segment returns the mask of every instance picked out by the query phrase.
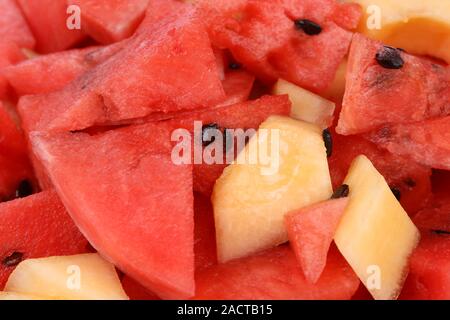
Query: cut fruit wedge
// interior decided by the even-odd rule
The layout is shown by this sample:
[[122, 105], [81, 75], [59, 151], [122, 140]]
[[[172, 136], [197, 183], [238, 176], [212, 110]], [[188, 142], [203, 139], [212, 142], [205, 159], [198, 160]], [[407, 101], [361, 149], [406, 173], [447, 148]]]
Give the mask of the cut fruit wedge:
[[419, 232], [392, 192], [382, 175], [378, 172], [367, 157], [359, 156], [354, 161], [344, 182], [350, 187], [349, 202], [336, 232], [335, 239], [338, 248], [375, 299], [381, 300], [397, 298], [408, 273], [409, 257], [417, 245], [420, 238]]
[[[284, 219], [286, 213], [329, 198], [333, 194], [327, 161], [326, 150], [322, 136], [322, 130], [317, 126], [286, 117], [272, 116], [261, 125], [259, 130], [239, 155], [233, 164], [227, 167], [216, 183], [212, 198], [215, 218], [218, 259], [222, 262], [246, 256], [255, 252], [276, 246], [288, 240]], [[270, 156], [262, 158], [255, 156], [258, 151]]]
[[54, 257], [26, 260], [20, 263], [11, 275], [5, 287], [5, 291], [19, 293], [26, 296], [41, 296], [49, 299], [68, 300], [129, 300], [124, 291], [114, 266], [102, 258], [97, 254], [83, 254], [81, 255]]
[[332, 124], [335, 107], [334, 103], [325, 99], [320, 96], [280, 78], [273, 88], [273, 93], [276, 95], [288, 94], [291, 101], [292, 102], [291, 117], [295, 119], [305, 121], [317, 125], [323, 129], [327, 128]]
[[383, 0], [350, 0], [362, 5], [364, 15], [360, 22], [359, 30], [358, 31], [370, 37], [384, 42], [389, 45], [402, 48], [411, 53], [422, 55], [428, 55], [436, 57], [450, 63], [450, 1], [442, 0], [405, 0], [401, 1]]
[[286, 215], [285, 221], [291, 246], [302, 268], [304, 274], [307, 281], [313, 284], [317, 282], [326, 266], [328, 253], [335, 233], [348, 202], [348, 198], [342, 198], [340, 199], [334, 199], [316, 204], [290, 213]]

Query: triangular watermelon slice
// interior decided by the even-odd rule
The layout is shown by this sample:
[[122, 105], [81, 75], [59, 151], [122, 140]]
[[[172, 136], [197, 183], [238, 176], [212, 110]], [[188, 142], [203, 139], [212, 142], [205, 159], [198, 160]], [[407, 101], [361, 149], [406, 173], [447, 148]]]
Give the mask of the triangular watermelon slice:
[[286, 226], [291, 246], [303, 270], [306, 280], [312, 284], [317, 283], [327, 263], [328, 252], [341, 218], [348, 203], [348, 198], [340, 198], [327, 201], [289, 213], [285, 218]]
[[192, 166], [176, 166], [171, 159], [172, 146], [169, 139], [171, 130], [162, 124], [129, 127], [92, 135], [85, 133], [52, 135], [41, 133], [31, 134], [31, 140], [34, 150], [46, 168], [57, 191], [76, 224], [94, 247], [106, 258], [126, 273], [163, 298], [189, 298], [194, 292], [194, 222], [192, 180]]
[[370, 140], [394, 154], [405, 157], [414, 161], [433, 168], [446, 170], [450, 170], [450, 116], [420, 122], [407, 124], [386, 125], [368, 136]]
[[67, 10], [68, 6], [66, 0], [41, 0], [37, 1], [23, 0], [16, 0], [21, 8], [33, 34], [36, 40], [36, 49], [42, 53], [48, 53], [60, 51], [70, 48], [85, 38], [85, 34], [80, 30], [76, 29], [70, 30], [67, 26], [67, 20], [69, 17]]
[[82, 29], [89, 35], [99, 42], [106, 44], [116, 42], [124, 39], [132, 35], [135, 30], [144, 17], [145, 11], [150, 0], [69, 0], [68, 3], [78, 5], [81, 11]]
[[311, 284], [306, 281], [294, 254], [289, 246], [285, 245], [248, 257], [235, 260], [222, 264], [216, 265], [200, 271], [196, 275], [196, 300], [280, 300], [284, 299], [295, 300], [341, 300], [350, 299], [358, 288], [360, 282], [355, 274], [334, 246], [331, 250], [326, 267], [319, 281], [315, 284]]
[[207, 33], [193, 10], [186, 6], [186, 10], [180, 11], [149, 27], [129, 41], [125, 49], [119, 52], [102, 64], [92, 69], [60, 91], [49, 95], [30, 97], [19, 103], [19, 109], [26, 128], [33, 130], [56, 130], [69, 131], [85, 129], [94, 125], [116, 124], [147, 116], [156, 113], [168, 113], [209, 107], [224, 100], [225, 96], [217, 69], [216, 60]]
[[46, 191], [32, 196], [0, 204], [0, 217], [2, 222], [0, 225], [0, 290], [3, 288], [10, 274], [18, 263], [26, 259], [63, 255], [69, 255], [89, 252], [88, 242], [79, 231], [64, 208], [57, 195], [54, 191]]
[[[395, 48], [386, 47], [380, 42], [371, 40], [360, 34], [354, 34], [349, 56], [346, 81], [346, 89], [338, 125], [336, 129], [338, 133], [346, 135], [367, 132], [381, 127], [386, 124], [408, 123], [438, 117], [450, 115], [450, 67], [441, 65], [425, 58], [419, 58]], [[378, 60], [382, 61], [383, 54], [389, 57], [389, 52], [393, 58], [398, 60], [397, 70], [384, 67], [378, 62], [376, 56], [379, 55]]]
[[1, 41], [5, 43], [10, 42], [14, 43], [23, 48], [33, 49], [35, 45], [35, 40], [22, 13], [15, 0], [2, 0], [0, 3], [0, 37]]

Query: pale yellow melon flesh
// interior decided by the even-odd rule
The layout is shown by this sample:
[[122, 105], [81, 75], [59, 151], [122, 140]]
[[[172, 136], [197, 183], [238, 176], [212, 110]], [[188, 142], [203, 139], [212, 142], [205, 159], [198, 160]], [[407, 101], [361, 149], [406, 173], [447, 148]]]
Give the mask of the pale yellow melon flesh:
[[335, 107], [334, 103], [325, 99], [320, 96], [287, 81], [279, 78], [273, 89], [273, 94], [278, 95], [288, 94], [292, 104], [291, 117], [295, 119], [304, 121], [317, 125], [323, 129], [328, 128], [332, 124]]
[[335, 235], [335, 241], [338, 248], [375, 299], [396, 299], [400, 292], [408, 272], [409, 257], [419, 241], [420, 236], [417, 229], [390, 189], [382, 175], [377, 171], [368, 158], [359, 155], [354, 161], [345, 180], [350, 189], [349, 202]]
[[0, 292], [0, 300], [48, 300], [48, 298], [30, 295], [27, 295], [10, 292]]
[[[212, 198], [216, 226], [218, 255], [219, 261], [223, 262], [248, 255], [261, 250], [276, 246], [287, 241], [287, 234], [284, 223], [284, 217], [286, 213], [329, 198], [332, 193], [332, 189], [325, 148], [322, 136], [322, 130], [317, 126], [286, 117], [273, 116], [266, 120], [261, 126], [257, 135], [253, 137], [245, 148], [238, 156], [235, 163], [226, 168], [223, 174], [216, 183]], [[279, 130], [279, 171], [269, 175], [262, 174], [262, 169], [268, 167], [261, 164], [251, 164], [243, 160], [249, 155], [249, 151], [259, 145], [267, 146], [267, 141], [271, 139], [271, 135], [262, 135], [262, 131], [267, 130]]]
[[[450, 63], [450, 1], [444, 0], [350, 0], [362, 5], [364, 15], [360, 23], [358, 31], [370, 37], [384, 42], [389, 45], [402, 48], [413, 54], [434, 56]], [[377, 29], [373, 19], [375, 19], [377, 14], [381, 19], [381, 28]]]
[[5, 291], [34, 296], [35, 295], [60, 300], [124, 300], [128, 299], [123, 289], [116, 271], [113, 265], [103, 259], [97, 254], [80, 254], [82, 255], [67, 256], [25, 260], [19, 264], [10, 276], [5, 287]]

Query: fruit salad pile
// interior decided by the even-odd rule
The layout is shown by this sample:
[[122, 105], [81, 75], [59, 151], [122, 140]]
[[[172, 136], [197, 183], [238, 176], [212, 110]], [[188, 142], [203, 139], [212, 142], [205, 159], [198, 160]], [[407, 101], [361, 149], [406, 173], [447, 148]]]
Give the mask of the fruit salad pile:
[[116, 299], [121, 300], [202, 299], [319, 299], [450, 299], [450, 55], [450, 1], [444, 0], [351, 0], [0, 0], [0, 251], [0, 299]]

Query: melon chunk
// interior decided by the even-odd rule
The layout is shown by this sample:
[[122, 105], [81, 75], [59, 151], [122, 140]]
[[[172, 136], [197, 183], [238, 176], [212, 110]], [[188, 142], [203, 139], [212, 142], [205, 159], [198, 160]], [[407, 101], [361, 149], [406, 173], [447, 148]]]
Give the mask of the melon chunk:
[[365, 156], [359, 156], [354, 161], [344, 182], [350, 187], [349, 202], [336, 232], [335, 239], [338, 248], [375, 299], [396, 299], [400, 292], [408, 272], [408, 260], [419, 240], [420, 236], [419, 232], [397, 200], [382, 176]]
[[26, 295], [39, 295], [53, 299], [72, 300], [127, 300], [128, 298], [123, 289], [116, 271], [113, 265], [103, 259], [97, 254], [81, 254], [83, 255], [65, 256], [26, 260], [20, 263], [10, 277], [4, 289], [9, 292], [15, 292]]
[[0, 292], [0, 300], [47, 300], [47, 298], [31, 295], [20, 294], [11, 292]]
[[279, 95], [288, 94], [292, 103], [291, 116], [295, 119], [302, 120], [317, 125], [323, 129], [327, 128], [332, 124], [335, 107], [334, 103], [325, 99], [320, 96], [280, 78], [275, 85], [273, 91], [274, 95]]
[[[284, 217], [286, 213], [329, 198], [332, 192], [332, 188], [327, 161], [326, 150], [322, 137], [322, 130], [317, 126], [285, 117], [277, 116], [272, 116], [261, 125], [258, 132], [238, 156], [233, 164], [227, 167], [216, 183], [213, 193], [212, 200], [214, 209], [218, 255], [219, 262], [223, 262], [248, 255], [255, 252], [273, 247], [287, 241], [288, 237], [284, 223]], [[263, 150], [270, 150], [268, 159], [257, 159], [266, 161], [249, 161], [254, 149]], [[269, 141], [275, 141], [279, 148], [274, 147]]]
[[[421, 55], [430, 55], [444, 60], [448, 63], [450, 63], [450, 25], [450, 2], [439, 0], [411, 0], [403, 1], [381, 0], [350, 0], [363, 6], [364, 17], [360, 22], [359, 31], [374, 39], [380, 40], [390, 45], [403, 48], [409, 52]], [[380, 25], [376, 23], [377, 15], [380, 19]]]

